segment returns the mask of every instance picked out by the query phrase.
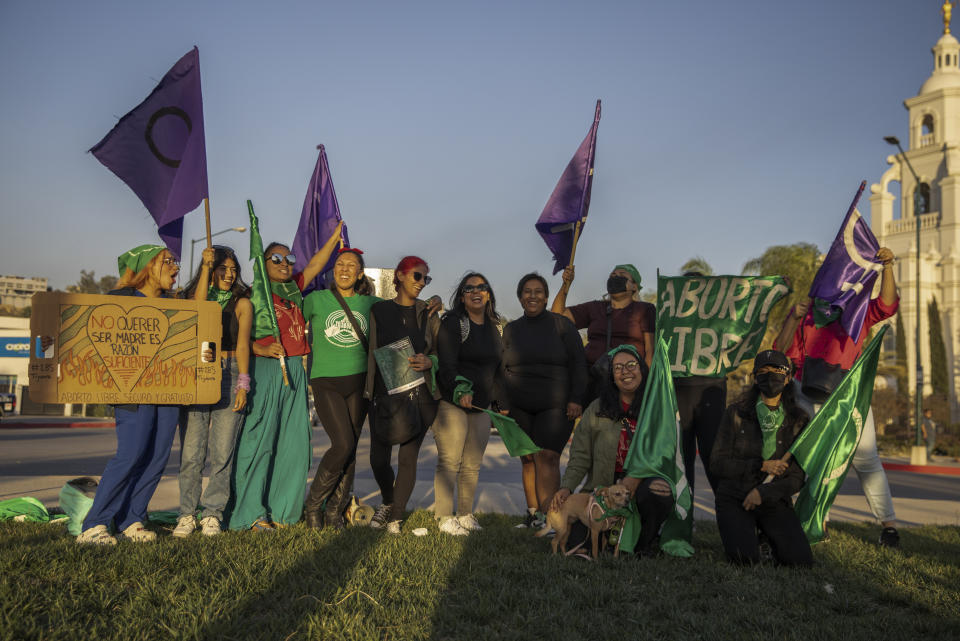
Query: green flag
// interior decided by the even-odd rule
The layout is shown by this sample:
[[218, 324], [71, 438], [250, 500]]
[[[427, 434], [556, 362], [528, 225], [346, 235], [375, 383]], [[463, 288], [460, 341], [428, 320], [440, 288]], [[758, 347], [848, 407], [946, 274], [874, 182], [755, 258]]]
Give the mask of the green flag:
[[799, 494], [795, 509], [810, 543], [820, 542], [824, 537], [823, 522], [844, 480], [861, 436], [863, 425], [870, 408], [882, 337], [888, 327], [884, 326], [873, 339], [835, 390], [792, 445], [790, 452], [808, 477]]
[[[684, 521], [692, 518], [692, 494], [686, 478], [682, 452], [679, 416], [668, 355], [669, 348], [660, 335], [654, 353], [642, 404], [637, 421], [637, 428], [625, 460], [624, 469], [628, 476], [642, 479], [656, 477], [666, 480], [670, 485], [675, 501], [674, 509], [664, 525], [661, 535], [661, 550], [675, 556], [692, 556], [693, 548], [685, 532]], [[638, 519], [627, 519], [621, 538], [621, 549], [631, 552], [639, 535]]]
[[481, 410], [489, 416], [493, 425], [500, 435], [508, 452], [511, 457], [519, 457], [533, 454], [541, 450], [519, 426], [515, 420], [507, 416], [491, 410]]
[[253, 268], [254, 276], [251, 295], [251, 301], [254, 311], [252, 334], [254, 340], [273, 335], [279, 342], [280, 334], [273, 306], [271, 285], [266, 273], [262, 239], [259, 230], [259, 223], [250, 200], [246, 200], [250, 219], [250, 258], [253, 262]]

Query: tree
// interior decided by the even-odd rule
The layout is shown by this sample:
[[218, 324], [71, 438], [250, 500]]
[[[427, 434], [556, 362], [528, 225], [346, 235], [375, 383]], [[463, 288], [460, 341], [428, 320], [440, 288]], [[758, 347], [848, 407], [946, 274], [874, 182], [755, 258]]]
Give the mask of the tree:
[[933, 393], [946, 398], [949, 390], [949, 380], [945, 348], [939, 311], [936, 296], [928, 305], [928, 331], [931, 372], [931, 384]]
[[768, 326], [774, 333], [778, 332], [790, 308], [796, 303], [807, 300], [810, 287], [822, 260], [818, 249], [815, 244], [801, 242], [790, 245], [774, 246], [768, 247], [761, 256], [749, 260], [745, 263], [742, 271], [743, 275], [779, 275], [785, 277], [793, 290], [784, 303], [777, 304], [771, 312]]
[[698, 255], [687, 260], [680, 268], [680, 273], [697, 272], [705, 276], [711, 276], [715, 274], [710, 264], [701, 256]]
[[116, 288], [117, 277], [109, 275], [101, 277], [98, 281], [95, 276], [95, 271], [91, 271], [81, 270], [81, 279], [74, 285], [67, 286], [67, 293], [105, 294]]

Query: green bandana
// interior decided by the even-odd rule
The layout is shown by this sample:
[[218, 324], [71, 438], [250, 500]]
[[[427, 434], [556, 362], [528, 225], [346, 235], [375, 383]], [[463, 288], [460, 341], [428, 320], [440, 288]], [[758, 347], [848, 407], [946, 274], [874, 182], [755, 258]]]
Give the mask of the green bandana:
[[641, 277], [639, 272], [635, 266], [631, 264], [621, 264], [615, 266], [614, 270], [622, 270], [628, 272], [636, 285], [638, 293], [641, 288]]
[[628, 352], [634, 356], [638, 361], [642, 360], [640, 356], [638, 351], [634, 345], [630, 344], [623, 344], [613, 348], [609, 351], [607, 353], [611, 360], [617, 353], [624, 352]]
[[290, 301], [302, 309], [303, 305], [303, 297], [301, 291], [294, 281], [275, 282], [270, 281], [272, 293], [283, 299]]
[[216, 285], [211, 285], [208, 290], [206, 300], [209, 301], [215, 301], [220, 305], [222, 310], [225, 309], [232, 297], [232, 290], [220, 290]]
[[762, 454], [763, 459], [768, 459], [776, 452], [776, 439], [777, 433], [784, 420], [784, 413], [782, 405], [779, 405], [776, 410], [772, 410], [765, 404], [761, 398], [757, 402], [756, 408], [757, 416], [761, 429], [763, 439]]
[[126, 252], [118, 257], [118, 268], [121, 278], [125, 273], [128, 268], [134, 273], [138, 273], [158, 254], [166, 249], [164, 246], [149, 244], [145, 244], [132, 249]]
[[812, 312], [815, 325], [818, 329], [838, 320], [841, 317], [843, 309], [838, 306], [833, 306], [827, 301], [816, 297], [813, 302]]

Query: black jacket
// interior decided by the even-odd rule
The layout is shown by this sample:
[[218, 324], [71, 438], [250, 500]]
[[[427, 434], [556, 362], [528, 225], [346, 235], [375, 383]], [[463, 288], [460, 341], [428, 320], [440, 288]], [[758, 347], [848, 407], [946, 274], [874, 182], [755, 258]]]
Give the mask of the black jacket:
[[[792, 458], [786, 472], [768, 484], [762, 484], [767, 474], [761, 471], [763, 439], [755, 405], [748, 400], [738, 402], [728, 406], [721, 421], [710, 459], [710, 468], [718, 482], [717, 493], [742, 499], [753, 489], [757, 488], [765, 505], [784, 500], [790, 503], [792, 495], [799, 491], [803, 485], [805, 476], [803, 471]], [[783, 423], [777, 433], [777, 447], [771, 459], [781, 459], [809, 421], [809, 416], [801, 408], [795, 407], [786, 413]]]

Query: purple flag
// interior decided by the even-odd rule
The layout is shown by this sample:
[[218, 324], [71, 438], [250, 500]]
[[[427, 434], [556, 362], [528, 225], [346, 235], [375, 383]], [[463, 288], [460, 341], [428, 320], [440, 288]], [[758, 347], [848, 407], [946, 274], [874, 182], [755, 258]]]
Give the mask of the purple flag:
[[[310, 259], [327, 241], [341, 219], [340, 211], [330, 173], [324, 146], [320, 144], [318, 157], [305, 199], [300, 221], [293, 243], [292, 251], [300, 262], [298, 266], [301, 270]], [[304, 290], [304, 294], [315, 289], [325, 289], [324, 276], [332, 267], [336, 259], [335, 253], [321, 272]], [[346, 225], [341, 229], [341, 238], [344, 247], [349, 247]]]
[[208, 197], [208, 188], [199, 60], [199, 50], [195, 47], [175, 64], [146, 99], [122, 118], [116, 125], [90, 152], [105, 166], [130, 187], [143, 203], [159, 226], [159, 235], [169, 250], [179, 257], [182, 243], [183, 216], [197, 207], [203, 199]]
[[550, 250], [555, 260], [554, 275], [566, 267], [571, 257], [577, 221], [581, 221], [581, 229], [585, 222], [589, 207], [593, 173], [597, 130], [601, 112], [601, 101], [597, 100], [594, 121], [586, 137], [568, 164], [549, 199], [535, 226]]
[[873, 261], [880, 245], [869, 227], [855, 208], [866, 185], [865, 180], [860, 186], [849, 208], [841, 228], [814, 279], [809, 294], [814, 301], [813, 310], [815, 320], [818, 326], [835, 321], [838, 317], [844, 330], [853, 340], [857, 340], [862, 330], [871, 296], [878, 274], [882, 269], [882, 265]]

